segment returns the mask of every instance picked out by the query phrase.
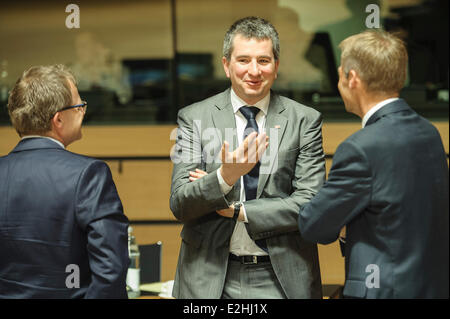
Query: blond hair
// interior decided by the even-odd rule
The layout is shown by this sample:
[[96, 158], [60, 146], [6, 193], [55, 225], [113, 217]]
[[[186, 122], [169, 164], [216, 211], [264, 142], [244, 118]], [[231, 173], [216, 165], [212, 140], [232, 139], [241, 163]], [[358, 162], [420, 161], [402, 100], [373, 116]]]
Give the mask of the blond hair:
[[342, 70], [346, 76], [350, 70], [354, 70], [364, 82], [369, 92], [376, 93], [397, 93], [403, 88], [406, 78], [408, 58], [407, 51], [403, 41], [396, 36], [385, 31], [377, 31], [369, 30], [349, 37], [344, 40], [338, 45], [342, 52], [341, 61]]
[[8, 101], [8, 111], [12, 124], [20, 136], [34, 134], [42, 134], [51, 130], [51, 118], [62, 108], [66, 106], [70, 106], [72, 102], [72, 95], [69, 81], [76, 85], [75, 78], [69, 69], [63, 65], [58, 64], [47, 66], [34, 66], [25, 71], [16, 83], [10, 93]]

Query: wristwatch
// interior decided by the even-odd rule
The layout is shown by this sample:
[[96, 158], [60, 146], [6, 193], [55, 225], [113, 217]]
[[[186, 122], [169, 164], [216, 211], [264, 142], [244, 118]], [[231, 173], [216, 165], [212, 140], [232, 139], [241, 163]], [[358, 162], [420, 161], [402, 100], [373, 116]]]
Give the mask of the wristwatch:
[[235, 202], [234, 205], [234, 213], [233, 217], [232, 217], [234, 221], [237, 221], [238, 217], [239, 217], [240, 209], [242, 205], [242, 203], [240, 202]]

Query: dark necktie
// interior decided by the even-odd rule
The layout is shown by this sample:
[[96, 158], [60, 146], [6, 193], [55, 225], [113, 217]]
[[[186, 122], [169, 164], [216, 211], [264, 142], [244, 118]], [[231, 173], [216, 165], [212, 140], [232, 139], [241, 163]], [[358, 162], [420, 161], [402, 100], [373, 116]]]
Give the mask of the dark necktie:
[[[250, 172], [243, 176], [246, 200], [256, 199], [257, 190], [259, 175], [260, 162], [258, 162], [253, 168]], [[247, 120], [247, 124], [244, 131], [243, 140], [250, 134], [255, 131], [259, 132], [256, 120], [256, 116], [261, 109], [251, 106], [244, 106], [240, 108], [241, 112]], [[267, 252], [267, 247], [264, 239], [255, 241], [259, 247]]]

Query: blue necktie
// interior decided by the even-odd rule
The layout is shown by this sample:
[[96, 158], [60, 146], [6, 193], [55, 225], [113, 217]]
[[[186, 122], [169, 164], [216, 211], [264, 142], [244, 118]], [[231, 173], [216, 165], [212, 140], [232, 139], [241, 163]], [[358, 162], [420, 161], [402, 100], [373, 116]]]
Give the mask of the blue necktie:
[[[250, 172], [243, 176], [246, 200], [256, 199], [257, 190], [259, 175], [260, 162], [258, 162], [253, 168]], [[261, 109], [251, 106], [244, 106], [240, 108], [240, 111], [244, 116], [247, 120], [247, 124], [244, 131], [243, 140], [250, 134], [255, 131], [255, 132], [259, 132], [256, 120], [256, 116]], [[259, 247], [267, 252], [267, 248], [266, 243], [264, 239], [255, 241], [255, 242]]]

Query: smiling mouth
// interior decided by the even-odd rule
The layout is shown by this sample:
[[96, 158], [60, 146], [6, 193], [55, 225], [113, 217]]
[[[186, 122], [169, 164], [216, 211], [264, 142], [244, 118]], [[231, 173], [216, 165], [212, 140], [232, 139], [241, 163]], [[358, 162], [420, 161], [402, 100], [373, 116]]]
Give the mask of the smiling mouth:
[[262, 82], [263, 81], [244, 81], [250, 86], [259, 86]]

